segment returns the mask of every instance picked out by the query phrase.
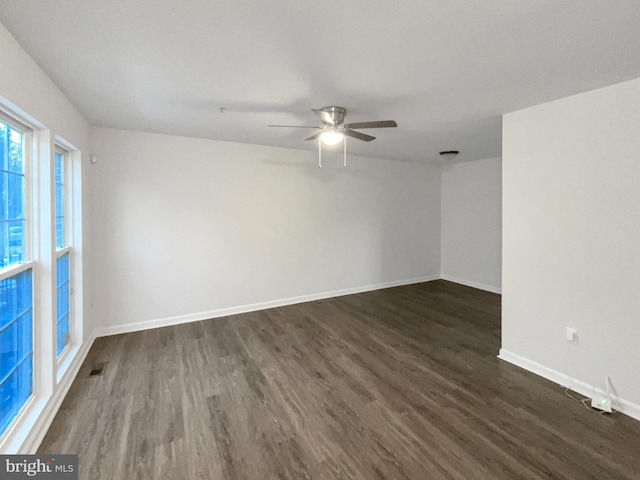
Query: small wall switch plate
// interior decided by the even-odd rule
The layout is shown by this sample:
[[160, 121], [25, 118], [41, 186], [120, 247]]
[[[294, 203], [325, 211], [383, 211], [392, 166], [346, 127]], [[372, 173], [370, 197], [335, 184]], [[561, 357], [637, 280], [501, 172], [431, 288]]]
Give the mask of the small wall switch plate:
[[597, 393], [593, 395], [591, 405], [594, 408], [610, 413], [612, 413], [611, 400], [604, 394], [597, 394]]
[[566, 338], [569, 342], [573, 343], [577, 343], [578, 339], [578, 333], [577, 329], [571, 327], [567, 327], [566, 330]]

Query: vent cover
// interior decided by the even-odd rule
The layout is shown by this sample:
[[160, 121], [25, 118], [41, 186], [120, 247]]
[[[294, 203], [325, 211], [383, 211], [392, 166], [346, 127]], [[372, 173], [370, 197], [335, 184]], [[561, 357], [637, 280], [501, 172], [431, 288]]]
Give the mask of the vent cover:
[[93, 366], [91, 372], [90, 370], [89, 376], [99, 376], [104, 375], [105, 370], [108, 362], [101, 362], [103, 363], [98, 363]]

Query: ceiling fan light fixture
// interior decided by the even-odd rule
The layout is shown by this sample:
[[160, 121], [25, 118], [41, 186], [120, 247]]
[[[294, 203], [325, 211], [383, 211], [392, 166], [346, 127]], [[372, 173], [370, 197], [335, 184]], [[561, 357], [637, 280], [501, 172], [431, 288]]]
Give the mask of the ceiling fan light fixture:
[[322, 133], [320, 137], [322, 141], [325, 145], [335, 145], [342, 141], [344, 137], [342, 133], [335, 131], [327, 131]]

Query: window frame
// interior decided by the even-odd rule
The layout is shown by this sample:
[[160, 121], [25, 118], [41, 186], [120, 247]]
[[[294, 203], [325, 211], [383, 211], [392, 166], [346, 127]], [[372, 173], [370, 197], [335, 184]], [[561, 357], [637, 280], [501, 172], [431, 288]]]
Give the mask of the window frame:
[[[70, 227], [73, 223], [71, 218], [72, 206], [72, 200], [70, 184], [72, 180], [71, 169], [71, 152], [57, 141], [53, 150], [52, 179], [51, 186], [54, 200], [53, 205], [53, 223], [52, 221], [54, 251], [53, 258], [53, 265], [56, 271], [54, 285], [56, 292], [56, 300], [52, 318], [55, 325], [54, 332], [54, 339], [57, 364], [55, 369], [59, 369], [64, 362], [68, 352], [72, 349], [74, 343], [73, 288], [73, 254], [72, 231]], [[57, 262], [65, 254], [69, 254], [69, 264], [68, 281], [69, 285], [68, 314], [68, 341], [60, 353], [57, 352], [58, 332], [58, 315], [57, 292], [58, 285], [57, 276]], [[62, 153], [63, 171], [62, 183], [63, 187], [63, 224], [64, 246], [58, 248], [57, 233], [56, 188], [57, 184], [55, 176], [55, 153]]]

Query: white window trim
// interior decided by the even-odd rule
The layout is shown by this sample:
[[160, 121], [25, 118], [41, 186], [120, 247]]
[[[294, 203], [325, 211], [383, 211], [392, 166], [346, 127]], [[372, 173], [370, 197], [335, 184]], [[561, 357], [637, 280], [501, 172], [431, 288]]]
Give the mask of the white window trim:
[[56, 249], [55, 256], [56, 259], [73, 250], [72, 246], [68, 245], [59, 249]]

